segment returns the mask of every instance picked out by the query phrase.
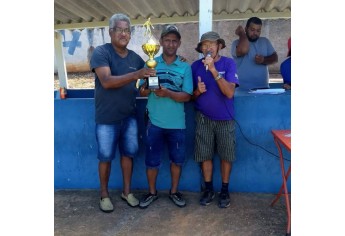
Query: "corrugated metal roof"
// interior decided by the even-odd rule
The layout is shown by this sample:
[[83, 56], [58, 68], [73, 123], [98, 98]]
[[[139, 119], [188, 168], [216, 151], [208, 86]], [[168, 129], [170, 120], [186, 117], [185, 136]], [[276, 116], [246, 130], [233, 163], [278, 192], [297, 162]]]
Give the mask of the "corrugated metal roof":
[[[54, 0], [54, 29], [89, 28], [107, 26], [109, 18], [115, 13], [121, 12], [127, 14], [131, 19], [132, 25], [142, 24], [150, 17], [153, 24], [171, 23], [194, 22], [199, 21], [199, 0], [77, 0], [73, 1], [69, 0]], [[213, 0], [213, 20], [246, 19], [254, 15], [263, 19], [268, 18], [291, 18], [291, 0]]]

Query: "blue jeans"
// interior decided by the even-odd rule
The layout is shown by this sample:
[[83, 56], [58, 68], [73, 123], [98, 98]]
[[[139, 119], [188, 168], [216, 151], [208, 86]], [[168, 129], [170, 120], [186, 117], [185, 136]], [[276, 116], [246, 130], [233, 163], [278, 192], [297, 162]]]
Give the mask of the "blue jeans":
[[111, 161], [115, 158], [116, 150], [117, 145], [119, 148], [120, 155], [132, 158], [135, 156], [138, 150], [138, 129], [136, 117], [132, 116], [121, 121], [116, 124], [111, 125], [105, 124], [96, 124], [96, 139], [98, 146], [98, 154], [97, 158], [103, 162], [107, 162]]
[[166, 141], [168, 148], [170, 161], [178, 165], [182, 165], [185, 160], [185, 129], [165, 129], [158, 127], [154, 125], [150, 121], [147, 127], [146, 148], [146, 154], [145, 163], [148, 168], [159, 168], [161, 165], [161, 160], [165, 149], [164, 144]]

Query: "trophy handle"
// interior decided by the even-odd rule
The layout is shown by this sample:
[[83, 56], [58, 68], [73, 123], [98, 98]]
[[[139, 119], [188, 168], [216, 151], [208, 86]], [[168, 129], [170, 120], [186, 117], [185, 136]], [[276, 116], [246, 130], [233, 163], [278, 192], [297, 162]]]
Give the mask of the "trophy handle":
[[140, 79], [137, 79], [136, 86], [137, 89], [139, 89]]

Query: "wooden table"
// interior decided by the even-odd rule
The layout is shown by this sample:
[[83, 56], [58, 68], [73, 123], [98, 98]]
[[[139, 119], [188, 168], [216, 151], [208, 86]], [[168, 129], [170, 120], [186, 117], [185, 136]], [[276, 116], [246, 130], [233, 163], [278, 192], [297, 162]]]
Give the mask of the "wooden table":
[[288, 190], [287, 189], [287, 185], [286, 183], [291, 171], [291, 163], [290, 165], [286, 173], [285, 174], [284, 159], [282, 150], [282, 146], [286, 148], [290, 153], [291, 151], [291, 130], [272, 130], [273, 138], [274, 136], [274, 141], [278, 149], [280, 161], [281, 171], [282, 175], [283, 183], [275, 199], [272, 201], [271, 206], [272, 206], [278, 201], [282, 194], [284, 194], [286, 204], [287, 218], [287, 226], [286, 235], [290, 235], [291, 231], [291, 209]]

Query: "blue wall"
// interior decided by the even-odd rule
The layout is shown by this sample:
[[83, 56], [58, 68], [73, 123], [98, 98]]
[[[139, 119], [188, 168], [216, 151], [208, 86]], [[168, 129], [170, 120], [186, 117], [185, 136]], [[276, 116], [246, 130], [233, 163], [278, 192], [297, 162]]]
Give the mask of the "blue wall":
[[[278, 152], [271, 133], [271, 129], [291, 129], [291, 96], [290, 92], [278, 95], [259, 95], [249, 94], [245, 92], [237, 91], [235, 95], [235, 114], [238, 124], [236, 128], [236, 160], [233, 164], [229, 189], [233, 192], [256, 192], [277, 193], [282, 183]], [[94, 107], [93, 90], [86, 91], [68, 90], [68, 98], [64, 100], [56, 98], [54, 102], [54, 163], [55, 189], [99, 189], [97, 150], [97, 145], [95, 140]], [[179, 189], [183, 191], [200, 191], [201, 181], [201, 175], [199, 165], [193, 161], [194, 139], [194, 109], [191, 101], [186, 106], [187, 132], [187, 159], [183, 168]], [[135, 160], [132, 181], [132, 189], [148, 189], [145, 169], [144, 156], [144, 143], [143, 139], [145, 130], [143, 118], [147, 99], [137, 99], [140, 144], [138, 155]], [[157, 190], [166, 190], [170, 188], [170, 182], [169, 161], [166, 153], [163, 164], [158, 176], [157, 185]], [[109, 187], [118, 189], [122, 188], [122, 178], [118, 152], [114, 161], [113, 161]], [[217, 155], [214, 162], [214, 185], [217, 192], [221, 186], [221, 181], [219, 169], [219, 159]], [[285, 157], [290, 160], [291, 154], [284, 150]], [[285, 161], [286, 170], [291, 161]], [[258, 146], [260, 146], [274, 154], [269, 153]], [[290, 190], [291, 184], [289, 178], [288, 184]]]

